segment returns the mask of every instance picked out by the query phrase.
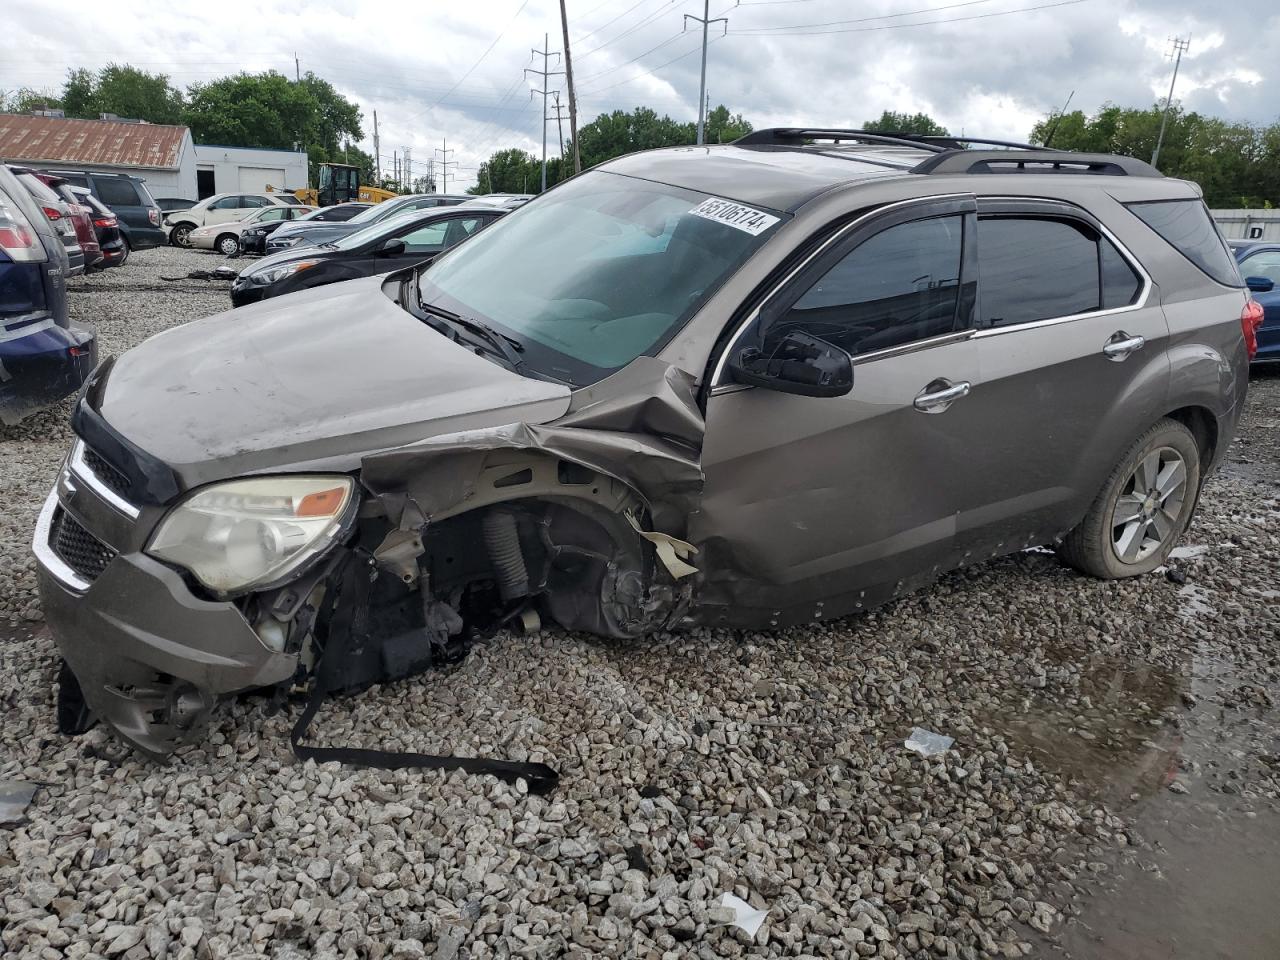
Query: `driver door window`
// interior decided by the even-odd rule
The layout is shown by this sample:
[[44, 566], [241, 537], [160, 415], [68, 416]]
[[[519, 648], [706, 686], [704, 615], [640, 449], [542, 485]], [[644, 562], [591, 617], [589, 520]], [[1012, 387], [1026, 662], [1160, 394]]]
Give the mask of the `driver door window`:
[[275, 207], [265, 211], [258, 217], [258, 222], [268, 222], [277, 221], [285, 219], [289, 211], [289, 208], [283, 207]]
[[769, 329], [766, 342], [791, 331], [801, 331], [836, 345], [856, 356], [951, 333], [958, 329], [963, 232], [963, 216], [957, 215], [904, 222], [888, 228], [859, 244], [809, 287]]
[[437, 221], [401, 237], [405, 245], [405, 252], [412, 254], [439, 252], [443, 248], [447, 226], [447, 222]]

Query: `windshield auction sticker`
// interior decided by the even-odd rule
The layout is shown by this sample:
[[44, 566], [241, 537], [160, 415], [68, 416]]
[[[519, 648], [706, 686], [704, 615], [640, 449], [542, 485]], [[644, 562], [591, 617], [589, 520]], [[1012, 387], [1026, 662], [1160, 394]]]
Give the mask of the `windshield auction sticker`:
[[760, 234], [778, 222], [779, 218], [756, 209], [724, 199], [714, 198], [705, 201], [690, 211], [691, 214], [727, 225], [755, 236]]

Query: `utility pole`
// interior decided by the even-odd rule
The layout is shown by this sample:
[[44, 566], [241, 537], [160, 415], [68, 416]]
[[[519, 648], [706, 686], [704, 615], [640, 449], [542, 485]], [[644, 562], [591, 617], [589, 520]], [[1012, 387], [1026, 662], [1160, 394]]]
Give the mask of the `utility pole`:
[[411, 149], [408, 145], [403, 148], [403, 162], [404, 178], [408, 186], [410, 194], [413, 192], [413, 176], [411, 156]]
[[581, 165], [577, 131], [576, 112], [576, 100], [571, 61], [569, 35], [565, 0], [560, 0], [560, 8], [562, 24], [564, 57], [572, 142], [574, 158], [574, 174], [581, 173]]
[[1170, 38], [1172, 47], [1165, 59], [1174, 59], [1174, 68], [1169, 91], [1165, 106], [1157, 142], [1151, 161], [1152, 166], [1156, 166], [1162, 146], [1172, 102], [1181, 56], [1189, 47], [1190, 37], [1186, 39], [1176, 38]]
[[562, 109], [560, 101], [559, 91], [553, 91], [553, 95], [555, 103], [555, 117], [557, 124], [558, 136], [560, 148], [561, 168], [562, 176], [564, 172], [563, 168], [564, 154], [564, 142], [562, 124]]
[[547, 49], [549, 45], [549, 35], [544, 33], [544, 49], [540, 50], [535, 48], [531, 51], [535, 56], [539, 55], [543, 56], [544, 64], [542, 70], [536, 70], [532, 68], [525, 68], [524, 75], [533, 74], [542, 77], [542, 89], [531, 89], [531, 98], [539, 94], [543, 97], [542, 149], [541, 192], [546, 191], [546, 147], [547, 141], [546, 124], [547, 98], [551, 91], [547, 87], [549, 76], [563, 73], [564, 71], [549, 71], [549, 58], [552, 54], [559, 58], [559, 53], [553, 54]]
[[377, 111], [375, 110], [373, 114], [374, 133], [373, 138], [374, 143], [375, 177], [377, 181], [376, 186], [381, 187], [380, 154]]
[[699, 111], [696, 142], [701, 146], [704, 142], [704, 138], [706, 111], [706, 67], [709, 24], [718, 22], [723, 23], [727, 35], [727, 18], [722, 18], [709, 19], [709, 0], [704, 0], [704, 16], [700, 18], [688, 14], [684, 14], [684, 27], [687, 29], [689, 19], [702, 24], [701, 73], [699, 99]]
[[454, 150], [447, 148], [447, 138], [442, 138], [442, 148], [437, 148], [434, 152], [442, 155], [441, 159], [437, 161], [441, 168], [441, 173], [443, 186], [440, 192], [447, 194], [447, 182], [449, 174], [448, 167], [451, 165], [456, 165], [456, 162], [448, 159], [449, 156]]
[[297, 55], [295, 51], [295, 77], [297, 82], [300, 82], [300, 63]]
[[400, 177], [399, 176], [399, 163], [398, 152], [393, 150], [393, 164], [392, 179], [396, 186], [396, 192], [399, 192]]

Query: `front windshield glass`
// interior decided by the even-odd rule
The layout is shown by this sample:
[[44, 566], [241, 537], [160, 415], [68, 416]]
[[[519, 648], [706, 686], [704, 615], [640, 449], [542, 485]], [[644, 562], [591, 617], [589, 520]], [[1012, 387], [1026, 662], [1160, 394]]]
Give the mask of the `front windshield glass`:
[[422, 301], [495, 326], [524, 343], [529, 366], [577, 384], [590, 383], [663, 346], [738, 267], [758, 249], [779, 224], [781, 216], [678, 187], [598, 171], [573, 179], [511, 214], [432, 265], [420, 278]]
[[375, 204], [363, 210], [351, 218], [346, 222], [355, 224], [372, 222], [376, 220], [385, 218], [388, 208], [383, 204], [391, 202], [387, 201], [381, 204]]

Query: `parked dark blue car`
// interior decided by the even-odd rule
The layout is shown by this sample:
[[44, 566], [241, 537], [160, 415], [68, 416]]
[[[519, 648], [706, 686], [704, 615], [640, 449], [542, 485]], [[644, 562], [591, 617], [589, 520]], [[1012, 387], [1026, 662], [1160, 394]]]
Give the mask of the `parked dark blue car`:
[[68, 258], [61, 239], [13, 173], [0, 164], [0, 422], [8, 426], [78, 390], [96, 363], [97, 344], [95, 331], [69, 321], [65, 288]]
[[1262, 324], [1257, 331], [1258, 350], [1254, 362], [1280, 361], [1280, 241], [1230, 241], [1231, 247], [1253, 298], [1263, 307], [1264, 313]]

